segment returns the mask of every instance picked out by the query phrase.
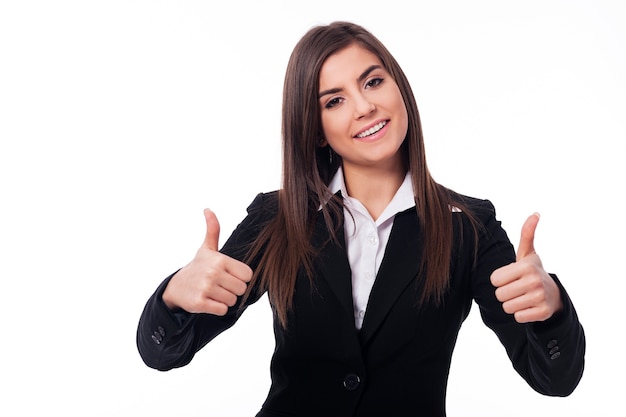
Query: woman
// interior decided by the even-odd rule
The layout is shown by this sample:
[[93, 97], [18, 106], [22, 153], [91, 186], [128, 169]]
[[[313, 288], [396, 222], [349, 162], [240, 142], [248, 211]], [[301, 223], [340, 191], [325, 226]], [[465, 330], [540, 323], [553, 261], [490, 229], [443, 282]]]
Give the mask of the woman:
[[445, 393], [451, 357], [458, 332], [475, 299], [484, 321], [498, 335], [518, 373], [536, 390], [544, 395], [567, 396], [575, 389], [583, 373], [585, 338], [573, 305], [556, 276], [546, 273], [532, 245], [538, 215], [531, 215], [524, 226], [517, 256], [489, 201], [461, 196], [433, 181], [427, 167], [418, 111], [411, 88], [399, 65], [383, 45], [364, 28], [344, 21], [310, 29], [294, 48], [286, 73], [283, 102], [283, 185], [280, 191], [258, 195], [248, 209], [248, 214], [218, 253], [219, 224], [214, 214], [206, 209], [207, 236], [191, 263], [168, 277], [148, 301], [138, 327], [137, 344], [146, 365], [163, 371], [188, 364], [199, 349], [235, 322], [243, 311], [267, 292], [274, 313], [276, 346], [271, 365], [272, 384], [266, 401], [257, 416], [318, 416], [445, 415]]

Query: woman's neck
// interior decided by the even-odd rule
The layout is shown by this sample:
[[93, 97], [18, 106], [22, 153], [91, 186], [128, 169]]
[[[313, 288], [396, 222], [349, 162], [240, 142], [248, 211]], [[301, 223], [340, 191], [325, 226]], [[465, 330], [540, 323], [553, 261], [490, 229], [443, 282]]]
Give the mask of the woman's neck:
[[364, 205], [374, 220], [379, 217], [391, 201], [405, 179], [406, 171], [401, 165], [391, 168], [362, 167], [354, 168], [344, 165], [343, 169], [344, 179], [349, 196], [358, 200]]

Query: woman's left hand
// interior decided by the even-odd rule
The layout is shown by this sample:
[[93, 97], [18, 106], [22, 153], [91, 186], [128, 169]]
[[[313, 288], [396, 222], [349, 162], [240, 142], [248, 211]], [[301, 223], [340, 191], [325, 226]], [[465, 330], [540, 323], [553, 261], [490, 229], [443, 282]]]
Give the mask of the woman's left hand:
[[491, 276], [491, 282], [496, 288], [495, 294], [497, 299], [502, 302], [504, 311], [509, 314], [513, 314], [517, 322], [524, 323], [546, 320], [563, 308], [560, 292], [559, 288], [552, 278], [544, 269], [541, 261], [534, 248], [534, 236], [539, 219], [539, 215], [535, 213], [528, 218], [522, 228], [520, 243], [518, 248], [516, 262], [500, 268], [494, 271]]

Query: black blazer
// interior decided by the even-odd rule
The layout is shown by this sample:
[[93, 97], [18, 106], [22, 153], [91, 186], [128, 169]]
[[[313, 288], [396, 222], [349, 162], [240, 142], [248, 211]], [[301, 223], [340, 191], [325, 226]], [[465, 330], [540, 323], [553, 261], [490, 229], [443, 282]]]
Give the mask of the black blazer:
[[[271, 361], [272, 384], [267, 399], [257, 417], [284, 416], [445, 416], [445, 396], [451, 357], [460, 327], [470, 311], [473, 301], [477, 302], [484, 323], [494, 331], [506, 349], [514, 367], [533, 389], [545, 395], [566, 396], [572, 392], [581, 378], [584, 364], [585, 336], [569, 297], [557, 278], [553, 276], [561, 290], [565, 310], [544, 322], [519, 325], [511, 315], [505, 313], [496, 298], [489, 278], [492, 271], [515, 260], [514, 249], [496, 217], [490, 201], [467, 198], [482, 226], [478, 242], [474, 241], [468, 220], [463, 213], [453, 213], [457, 217], [450, 286], [441, 307], [418, 304], [421, 279], [418, 270], [421, 241], [420, 225], [414, 208], [400, 213], [395, 218], [385, 255], [372, 290], [362, 328], [357, 332], [354, 322], [351, 287], [351, 272], [344, 246], [326, 243], [329, 236], [320, 215], [314, 234], [314, 244], [322, 250], [314, 263], [314, 285], [302, 274], [297, 277], [293, 308], [286, 331], [275, 323], [276, 348]], [[162, 371], [189, 364], [196, 352], [217, 335], [234, 324], [238, 318], [236, 305], [224, 317], [202, 314], [172, 313], [164, 304], [161, 297], [169, 276], [147, 302], [138, 326], [137, 341], [139, 352], [147, 365]], [[246, 245], [254, 239], [263, 224], [276, 214], [277, 193], [259, 194], [248, 209], [248, 215], [239, 225], [220, 251], [242, 260]], [[249, 302], [255, 302], [263, 294], [256, 292]]]

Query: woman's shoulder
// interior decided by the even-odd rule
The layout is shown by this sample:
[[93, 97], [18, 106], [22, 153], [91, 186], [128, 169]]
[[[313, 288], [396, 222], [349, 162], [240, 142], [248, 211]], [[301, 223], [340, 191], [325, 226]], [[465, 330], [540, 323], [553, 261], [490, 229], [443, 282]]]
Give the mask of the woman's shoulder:
[[260, 215], [263, 217], [269, 216], [269, 217], [273, 216], [277, 213], [278, 209], [278, 203], [279, 193], [278, 189], [273, 191], [265, 192], [259, 192], [252, 201], [247, 208], [247, 212], [250, 214], [255, 214]]
[[[460, 220], [466, 230], [479, 234], [477, 236], [482, 238], [494, 235], [494, 233], [499, 233], [500, 227], [500, 222], [497, 218], [496, 213], [496, 209], [492, 201], [486, 198], [481, 198], [455, 193], [451, 200], [452, 211], [462, 215], [456, 219]], [[454, 207], [459, 207], [455, 211]]]
[[487, 216], [495, 214], [495, 207], [491, 200], [483, 198], [479, 198], [474, 196], [470, 196], [456, 192], [452, 190], [449, 190], [450, 200], [453, 211], [459, 211], [461, 212], [466, 211], [470, 212], [479, 217]]

